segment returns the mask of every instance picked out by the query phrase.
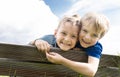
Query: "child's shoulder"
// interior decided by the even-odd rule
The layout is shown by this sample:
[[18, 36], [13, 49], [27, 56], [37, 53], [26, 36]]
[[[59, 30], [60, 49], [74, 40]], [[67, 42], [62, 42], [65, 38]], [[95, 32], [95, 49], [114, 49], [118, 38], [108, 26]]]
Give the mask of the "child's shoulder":
[[50, 35], [46, 35], [41, 38], [43, 38], [50, 39], [55, 38], [53, 34], [48, 34]]
[[101, 48], [102, 50], [103, 47], [101, 43], [99, 42], [98, 42], [93, 46], [96, 48]]
[[55, 38], [53, 34], [48, 34], [50, 35], [46, 35], [41, 38], [41, 39], [46, 41], [50, 44], [54, 44], [56, 39]]

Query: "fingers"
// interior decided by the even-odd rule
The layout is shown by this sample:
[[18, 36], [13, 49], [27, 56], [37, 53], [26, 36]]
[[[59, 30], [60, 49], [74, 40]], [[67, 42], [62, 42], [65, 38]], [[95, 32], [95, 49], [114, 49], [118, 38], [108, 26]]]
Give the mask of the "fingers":
[[46, 55], [49, 56], [54, 56], [58, 53], [52, 52], [46, 52]]
[[46, 56], [48, 60], [52, 62], [52, 58], [51, 54], [50, 54], [47, 52], [46, 51]]
[[35, 44], [38, 49], [39, 50], [44, 52], [48, 52], [50, 49], [50, 44], [47, 42], [43, 40], [36, 40]]
[[42, 42], [37, 46], [39, 46], [38, 49], [42, 51], [49, 51], [50, 47], [48, 43], [46, 42]]
[[57, 53], [53, 52], [46, 52], [46, 56], [48, 60], [51, 60], [56, 58], [57, 57]]
[[46, 52], [46, 56], [48, 60], [49, 61], [53, 63], [56, 63], [56, 58], [55, 60], [56, 55], [55, 54], [57, 53], [51, 52]]
[[62, 56], [57, 53], [53, 52], [46, 52], [46, 56], [48, 60], [49, 61], [56, 64], [60, 64], [62, 60]]

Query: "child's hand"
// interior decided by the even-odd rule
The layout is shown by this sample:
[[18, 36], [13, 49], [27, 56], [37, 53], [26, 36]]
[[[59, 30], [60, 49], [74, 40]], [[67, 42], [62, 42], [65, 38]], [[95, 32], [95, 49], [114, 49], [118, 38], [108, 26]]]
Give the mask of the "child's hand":
[[47, 42], [43, 40], [36, 40], [34, 45], [38, 48], [38, 50], [42, 51], [47, 52], [50, 50], [50, 44]]
[[49, 61], [53, 63], [59, 64], [63, 63], [61, 62], [64, 57], [63, 58], [60, 54], [53, 52], [48, 52], [50, 53], [46, 52], [46, 56]]

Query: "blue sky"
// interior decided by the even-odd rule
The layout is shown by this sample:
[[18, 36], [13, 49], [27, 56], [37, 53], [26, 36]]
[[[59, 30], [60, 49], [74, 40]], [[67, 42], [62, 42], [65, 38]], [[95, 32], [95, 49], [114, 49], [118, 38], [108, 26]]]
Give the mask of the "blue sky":
[[62, 14], [67, 11], [70, 7], [71, 5], [72, 7], [73, 2], [70, 0], [44, 0], [44, 1], [50, 8], [53, 13], [58, 16]]
[[120, 10], [120, 1], [118, 0], [113, 0], [115, 1], [111, 0], [99, 0], [101, 1], [95, 0], [59, 0], [61, 1], [57, 0], [44, 0], [44, 1], [50, 8], [53, 13], [59, 17], [62, 17], [64, 14], [77, 12], [78, 13], [81, 15], [85, 14], [87, 12], [91, 11], [95, 11], [105, 14], [110, 19], [111, 23], [113, 23], [117, 25], [120, 23], [118, 23], [120, 19], [120, 14], [119, 16]]
[[3, 43], [7, 43], [24, 44], [28, 44], [30, 41], [43, 36], [47, 34], [53, 34], [55, 29], [56, 29], [58, 24], [59, 20], [62, 16], [67, 14], [78, 13], [82, 16], [87, 12], [92, 11], [99, 12], [104, 14], [109, 18], [110, 22], [110, 29], [109, 31], [100, 41], [103, 45], [104, 48], [103, 53], [110, 54], [116, 54], [120, 53], [120, 38], [119, 34], [120, 28], [120, 0], [0, 0], [0, 34], [1, 32], [0, 38], [0, 42]]

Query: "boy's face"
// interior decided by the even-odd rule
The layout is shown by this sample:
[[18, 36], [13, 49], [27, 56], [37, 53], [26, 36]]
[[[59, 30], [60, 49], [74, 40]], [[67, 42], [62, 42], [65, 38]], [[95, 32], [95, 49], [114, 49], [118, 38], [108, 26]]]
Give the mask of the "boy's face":
[[75, 46], [78, 39], [79, 27], [78, 26], [74, 26], [69, 22], [65, 22], [65, 23], [60, 25], [60, 26], [55, 32], [56, 41], [58, 45], [62, 50], [66, 51], [71, 49]]
[[87, 24], [87, 22], [83, 22], [82, 25], [81, 32], [80, 30], [79, 37], [79, 41], [82, 47], [86, 48], [92, 46], [96, 44], [96, 43], [100, 38], [100, 36], [101, 32], [97, 33], [93, 25], [94, 24]]

